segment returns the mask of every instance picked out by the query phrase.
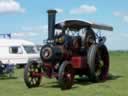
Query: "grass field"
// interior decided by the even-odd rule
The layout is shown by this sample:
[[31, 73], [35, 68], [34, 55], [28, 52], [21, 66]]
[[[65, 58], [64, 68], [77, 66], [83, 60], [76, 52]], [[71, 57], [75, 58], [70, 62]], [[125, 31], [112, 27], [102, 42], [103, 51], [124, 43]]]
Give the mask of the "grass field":
[[43, 78], [40, 87], [31, 89], [28, 89], [25, 85], [23, 78], [23, 71], [22, 69], [18, 70], [16, 70], [15, 76], [17, 77], [15, 78], [9, 79], [5, 78], [1, 78], [0, 81], [0, 96], [128, 96], [128, 53], [118, 52], [112, 52], [110, 58], [111, 59], [110, 72], [109, 80], [105, 81], [106, 82], [96, 83], [90, 83], [90, 82], [86, 80], [83, 82], [82, 80], [74, 84], [72, 89], [64, 91], [60, 90], [60, 89], [56, 80], [54, 79], [48, 80], [50, 79]]

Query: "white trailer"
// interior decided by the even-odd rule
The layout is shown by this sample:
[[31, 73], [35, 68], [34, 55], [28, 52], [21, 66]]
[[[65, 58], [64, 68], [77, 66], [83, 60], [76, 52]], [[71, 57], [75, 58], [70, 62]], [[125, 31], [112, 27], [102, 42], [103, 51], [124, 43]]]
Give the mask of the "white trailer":
[[0, 61], [4, 64], [10, 64], [19, 65], [17, 66], [23, 65], [27, 63], [29, 59], [35, 59], [39, 58], [39, 53], [37, 49], [35, 44], [29, 41], [17, 39], [9, 39], [5, 38], [7, 39], [0, 39]]

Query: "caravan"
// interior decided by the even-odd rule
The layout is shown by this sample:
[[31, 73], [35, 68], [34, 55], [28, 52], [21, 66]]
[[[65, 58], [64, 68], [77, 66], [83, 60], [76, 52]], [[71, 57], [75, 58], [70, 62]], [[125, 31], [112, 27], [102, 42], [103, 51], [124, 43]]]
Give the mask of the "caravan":
[[18, 65], [18, 67], [23, 65], [27, 63], [29, 59], [34, 59], [39, 58], [39, 53], [35, 44], [29, 41], [17, 39], [3, 38], [5, 39], [0, 39], [0, 62], [2, 62], [2, 64], [11, 64]]

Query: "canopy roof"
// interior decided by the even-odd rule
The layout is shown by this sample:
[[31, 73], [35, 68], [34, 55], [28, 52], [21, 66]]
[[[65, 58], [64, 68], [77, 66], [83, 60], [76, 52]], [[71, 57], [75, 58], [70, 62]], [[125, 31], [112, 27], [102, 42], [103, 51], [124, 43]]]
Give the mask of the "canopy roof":
[[78, 20], [67, 20], [56, 24], [55, 27], [56, 29], [60, 29], [67, 28], [77, 30], [84, 28], [89, 27], [96, 29], [102, 30], [113, 31], [113, 27], [108, 25], [102, 24], [98, 24], [90, 22]]

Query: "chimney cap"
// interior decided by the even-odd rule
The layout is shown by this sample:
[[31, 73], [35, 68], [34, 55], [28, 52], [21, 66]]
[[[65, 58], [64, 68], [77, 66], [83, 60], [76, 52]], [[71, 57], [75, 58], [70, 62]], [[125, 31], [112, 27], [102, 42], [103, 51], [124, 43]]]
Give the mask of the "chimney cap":
[[49, 14], [53, 14], [57, 13], [57, 11], [53, 9], [51, 9], [46, 12]]

